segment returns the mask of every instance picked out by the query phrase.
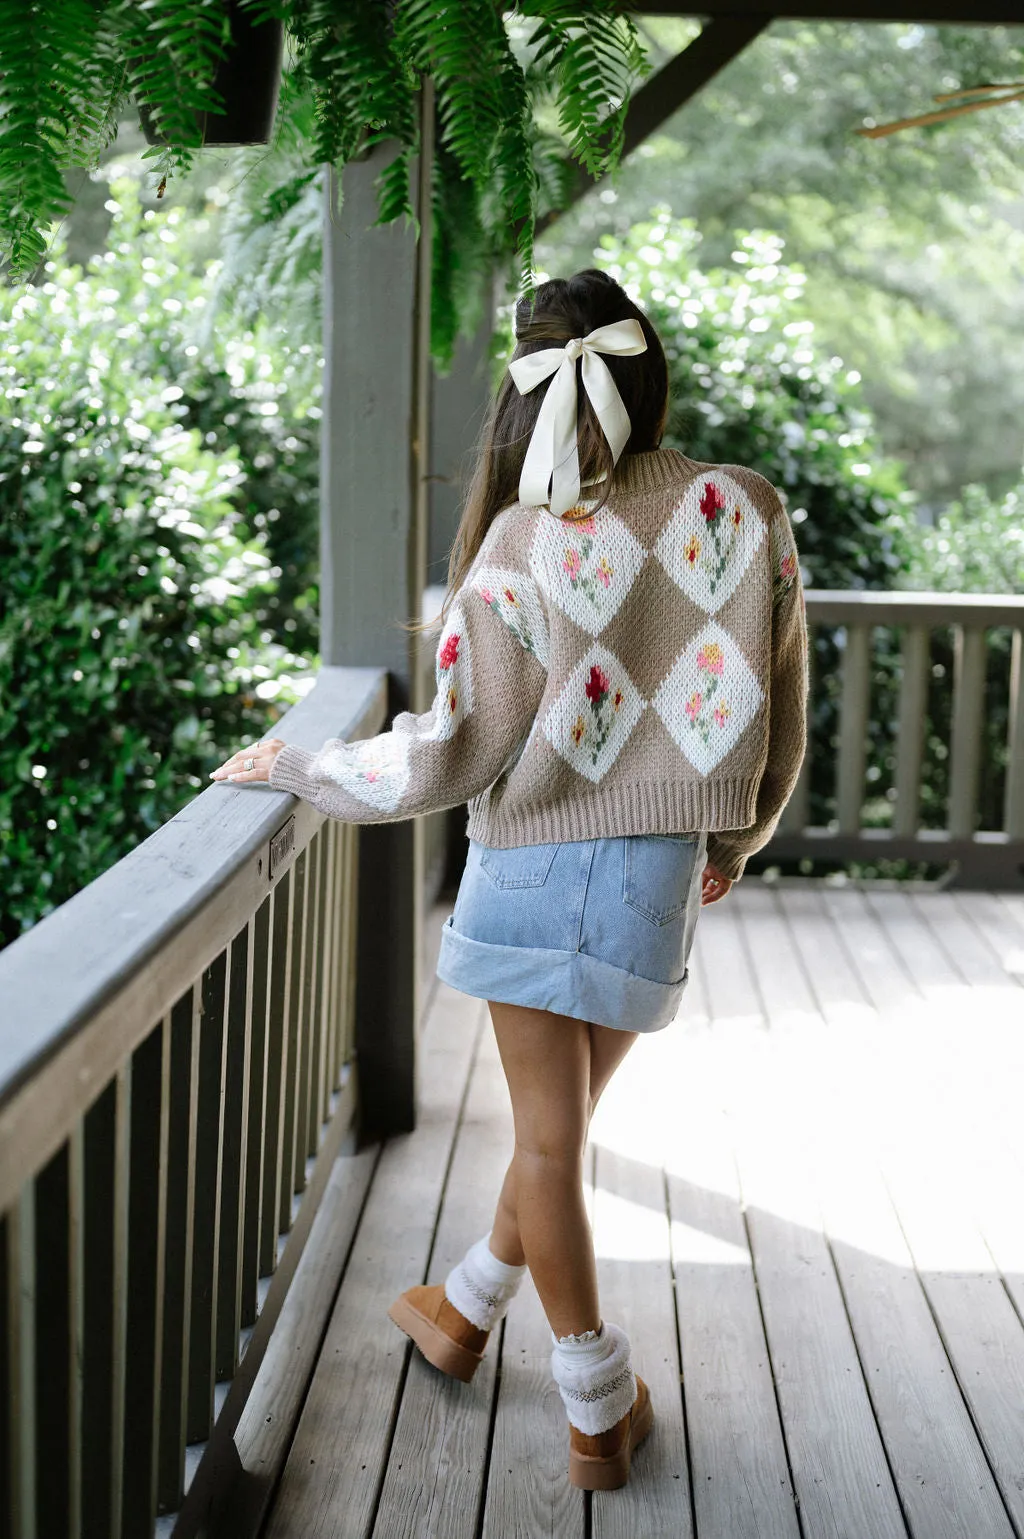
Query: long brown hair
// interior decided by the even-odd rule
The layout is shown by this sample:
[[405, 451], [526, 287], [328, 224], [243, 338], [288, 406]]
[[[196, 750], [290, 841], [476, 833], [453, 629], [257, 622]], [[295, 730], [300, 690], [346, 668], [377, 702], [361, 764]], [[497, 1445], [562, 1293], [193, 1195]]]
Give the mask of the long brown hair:
[[[549, 280], [538, 287], [532, 303], [522, 299], [516, 307], [514, 358], [582, 337], [600, 326], [634, 318], [644, 331], [648, 350], [633, 356], [603, 355], [630, 419], [631, 433], [623, 454], [656, 450], [663, 434], [668, 406], [668, 373], [663, 347], [651, 322], [612, 278], [597, 269], [586, 269], [569, 278]], [[506, 371], [484, 426], [474, 471], [450, 555], [447, 589], [441, 613], [442, 621], [453, 597], [465, 578], [497, 513], [517, 500], [519, 482], [526, 451], [550, 380], [522, 396]], [[611, 451], [586, 392], [577, 386], [578, 453], [581, 483], [602, 478], [595, 506], [602, 506], [612, 489], [614, 466]], [[427, 629], [422, 623], [409, 629]]]

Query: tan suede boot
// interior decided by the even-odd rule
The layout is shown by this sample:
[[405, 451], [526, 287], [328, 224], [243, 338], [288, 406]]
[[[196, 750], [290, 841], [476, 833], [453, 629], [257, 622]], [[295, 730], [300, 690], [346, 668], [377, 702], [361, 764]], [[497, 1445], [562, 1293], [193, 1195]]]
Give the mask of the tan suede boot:
[[444, 1284], [414, 1286], [398, 1297], [387, 1312], [393, 1322], [413, 1340], [426, 1359], [441, 1371], [468, 1383], [482, 1360], [490, 1333], [473, 1325], [447, 1300]]
[[633, 1406], [612, 1428], [589, 1436], [570, 1424], [569, 1480], [571, 1484], [585, 1490], [613, 1490], [625, 1485], [628, 1481], [632, 1452], [651, 1430], [654, 1417], [648, 1389], [644, 1381], [636, 1375], [637, 1394]]

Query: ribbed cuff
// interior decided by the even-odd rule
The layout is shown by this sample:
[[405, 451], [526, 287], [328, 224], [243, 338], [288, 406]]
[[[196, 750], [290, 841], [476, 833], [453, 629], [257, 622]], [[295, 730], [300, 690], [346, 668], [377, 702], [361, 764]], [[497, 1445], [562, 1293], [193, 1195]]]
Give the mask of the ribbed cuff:
[[731, 853], [721, 845], [714, 834], [709, 834], [707, 842], [707, 859], [723, 876], [734, 882], [739, 881], [743, 874], [748, 855]]
[[314, 752], [294, 745], [286, 745], [277, 755], [270, 770], [269, 783], [273, 788], [284, 790], [311, 802], [315, 802], [320, 789], [319, 783], [310, 777], [310, 768], [316, 756]]

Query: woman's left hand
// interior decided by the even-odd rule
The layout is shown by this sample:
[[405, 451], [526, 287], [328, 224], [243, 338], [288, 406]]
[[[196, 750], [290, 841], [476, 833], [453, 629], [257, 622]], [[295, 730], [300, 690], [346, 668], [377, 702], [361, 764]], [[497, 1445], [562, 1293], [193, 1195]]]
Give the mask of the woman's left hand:
[[281, 739], [269, 739], [239, 750], [209, 776], [213, 780], [223, 780], [239, 783], [265, 783], [269, 781], [271, 769], [278, 754], [285, 745]]

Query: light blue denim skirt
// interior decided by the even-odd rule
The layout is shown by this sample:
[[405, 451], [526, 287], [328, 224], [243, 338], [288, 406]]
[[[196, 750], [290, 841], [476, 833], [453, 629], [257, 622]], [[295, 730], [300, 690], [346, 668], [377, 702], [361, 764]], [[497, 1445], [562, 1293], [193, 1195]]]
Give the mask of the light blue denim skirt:
[[687, 962], [700, 909], [701, 877], [706, 860], [706, 833], [615, 837], [494, 849], [472, 840], [453, 912], [443, 927], [437, 972], [442, 981], [471, 996], [535, 1007], [620, 1029], [650, 1033], [669, 1024], [677, 1013], [687, 980]]

